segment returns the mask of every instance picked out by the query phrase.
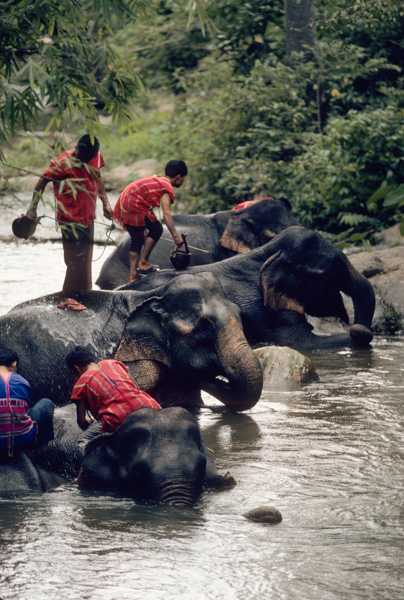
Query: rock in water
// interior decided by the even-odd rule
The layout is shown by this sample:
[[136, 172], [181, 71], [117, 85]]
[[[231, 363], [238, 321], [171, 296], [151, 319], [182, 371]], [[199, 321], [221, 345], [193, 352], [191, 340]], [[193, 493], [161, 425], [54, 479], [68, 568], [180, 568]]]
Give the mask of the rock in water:
[[309, 358], [297, 351], [287, 347], [267, 346], [253, 350], [260, 360], [263, 371], [264, 387], [270, 387], [285, 388], [299, 386], [303, 383], [308, 383], [319, 379], [314, 367]]
[[275, 524], [282, 521], [282, 516], [279, 510], [274, 507], [270, 506], [261, 506], [244, 513], [243, 516], [247, 519], [263, 523]]

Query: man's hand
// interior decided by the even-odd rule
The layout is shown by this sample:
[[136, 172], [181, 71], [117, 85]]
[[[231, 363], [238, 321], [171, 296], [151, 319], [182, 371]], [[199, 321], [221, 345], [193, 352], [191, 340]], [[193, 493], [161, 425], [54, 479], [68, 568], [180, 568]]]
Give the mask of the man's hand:
[[180, 248], [183, 244], [184, 242], [181, 236], [177, 233], [174, 236], [173, 234], [173, 238], [177, 248]]
[[105, 204], [103, 204], [103, 214], [107, 219], [112, 220], [113, 216], [113, 210], [109, 203]]

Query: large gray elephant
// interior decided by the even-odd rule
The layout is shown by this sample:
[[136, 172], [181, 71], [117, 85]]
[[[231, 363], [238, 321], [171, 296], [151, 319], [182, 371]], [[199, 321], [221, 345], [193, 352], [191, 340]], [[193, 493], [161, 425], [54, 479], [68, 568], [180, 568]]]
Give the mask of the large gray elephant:
[[[268, 198], [240, 210], [228, 210], [206, 215], [174, 215], [173, 218], [177, 231], [188, 234], [187, 242], [191, 245], [202, 249], [206, 252], [191, 249], [191, 266], [208, 264], [226, 259], [239, 253], [245, 253], [266, 243], [287, 227], [299, 224], [292, 214], [289, 201], [285, 198], [274, 199]], [[130, 236], [126, 233], [119, 245], [104, 263], [96, 283], [101, 289], [113, 289], [128, 282], [129, 278], [129, 261], [128, 254], [130, 243]], [[171, 269], [170, 252], [174, 247], [171, 235], [164, 226], [163, 239], [159, 241], [152, 254], [152, 262], [158, 264], [161, 269]]]
[[[291, 226], [265, 245], [253, 251], [213, 264], [188, 268], [187, 272], [198, 275], [209, 272], [215, 275], [221, 283], [226, 297], [240, 307], [245, 336], [252, 345], [265, 344], [284, 345], [299, 349], [322, 348], [353, 345], [366, 346], [372, 341], [372, 335], [370, 329], [375, 307], [375, 294], [369, 281], [357, 271], [342, 252], [324, 240], [318, 233], [300, 226]], [[325, 336], [314, 335], [305, 314], [321, 317], [334, 316], [348, 324], [347, 312], [340, 291], [352, 298], [355, 313], [349, 336], [344, 334]], [[155, 290], [178, 276], [178, 272], [164, 269], [123, 287], [120, 289]]]
[[204, 389], [233, 410], [247, 410], [259, 400], [262, 388], [262, 371], [259, 361], [244, 336], [238, 307], [226, 299], [218, 281], [212, 274], [206, 273], [201, 278], [186, 274], [160, 287], [157, 292], [115, 291], [111, 292], [89, 291], [80, 296], [88, 310], [77, 312], [57, 309], [59, 295], [51, 295], [21, 304], [0, 318], [0, 343], [15, 349], [20, 356], [19, 371], [31, 384], [34, 390], [34, 399], [49, 397], [59, 406], [68, 403], [75, 378], [65, 364], [66, 354], [77, 345], [89, 347], [98, 359], [115, 357], [129, 365], [131, 374], [141, 389], [145, 390], [163, 405], [198, 405], [202, 403], [200, 390]]
[[190, 506], [194, 504], [204, 488], [228, 488], [236, 484], [229, 472], [222, 476], [215, 466], [212, 454], [206, 447], [202, 439], [197, 419], [184, 407], [168, 407], [159, 411], [149, 408], [144, 408], [134, 411], [115, 432], [99, 435], [87, 444], [84, 459], [78, 449], [77, 440], [81, 432], [75, 422], [75, 410], [72, 405], [56, 410], [55, 425], [55, 440], [36, 452], [35, 462], [45, 468], [71, 480], [78, 475], [78, 485], [90, 488], [115, 491], [138, 499]]

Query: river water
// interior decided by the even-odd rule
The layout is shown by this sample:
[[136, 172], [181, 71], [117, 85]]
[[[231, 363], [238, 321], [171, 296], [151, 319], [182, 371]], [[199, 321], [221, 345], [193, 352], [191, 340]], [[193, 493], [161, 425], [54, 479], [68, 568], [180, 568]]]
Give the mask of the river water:
[[[370, 350], [343, 349], [309, 354], [321, 380], [296, 389], [266, 389], [259, 403], [246, 414], [223, 415], [204, 409], [199, 419], [204, 440], [214, 452], [220, 471], [230, 470], [239, 485], [225, 492], [205, 491], [194, 510], [140, 504], [114, 495], [84, 492], [70, 483], [43, 495], [31, 494], [0, 498], [0, 598], [24, 600], [178, 600], [262, 600], [402, 600], [404, 596], [403, 422], [404, 410], [404, 337], [377, 337]], [[1, 315], [18, 302], [60, 289], [65, 274], [60, 244], [0, 243]], [[271, 526], [245, 520], [243, 512], [262, 505], [273, 505], [282, 512], [283, 522]], [[95, 278], [108, 251], [94, 265]], [[103, 249], [95, 248], [95, 259]], [[206, 396], [207, 405], [216, 401]]]

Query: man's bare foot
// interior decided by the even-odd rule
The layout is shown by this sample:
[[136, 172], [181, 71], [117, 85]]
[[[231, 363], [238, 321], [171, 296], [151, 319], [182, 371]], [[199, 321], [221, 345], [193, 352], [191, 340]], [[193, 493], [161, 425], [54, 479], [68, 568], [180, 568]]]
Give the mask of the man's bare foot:
[[133, 276], [132, 278], [132, 275], [129, 279], [129, 283], [131, 283], [135, 281], [139, 280], [142, 278], [138, 275]]

